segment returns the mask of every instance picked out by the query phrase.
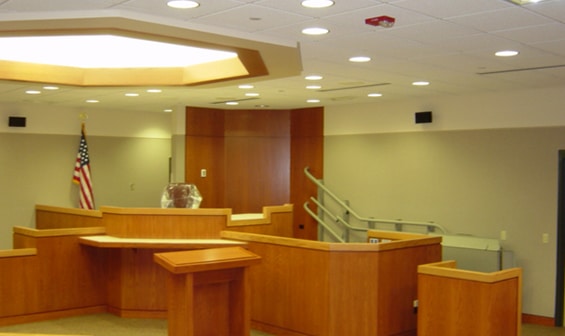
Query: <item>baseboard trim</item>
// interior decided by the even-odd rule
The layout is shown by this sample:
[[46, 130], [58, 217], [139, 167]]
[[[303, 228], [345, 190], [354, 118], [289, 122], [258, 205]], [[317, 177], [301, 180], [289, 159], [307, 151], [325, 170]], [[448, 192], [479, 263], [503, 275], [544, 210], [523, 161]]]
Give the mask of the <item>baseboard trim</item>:
[[538, 325], [549, 326], [555, 326], [555, 319], [550, 317], [539, 316], [528, 314], [522, 314], [522, 323], [534, 324]]
[[100, 306], [87, 307], [65, 310], [23, 315], [4, 317], [0, 318], [0, 326], [4, 326], [27, 323], [36, 322], [55, 319], [74, 316], [94, 314], [103, 313], [107, 312], [105, 304]]

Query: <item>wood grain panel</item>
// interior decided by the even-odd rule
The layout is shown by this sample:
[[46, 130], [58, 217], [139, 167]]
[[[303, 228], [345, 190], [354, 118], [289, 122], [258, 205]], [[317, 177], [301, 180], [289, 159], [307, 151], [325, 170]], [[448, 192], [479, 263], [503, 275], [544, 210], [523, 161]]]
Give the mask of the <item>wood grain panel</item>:
[[[198, 188], [203, 198], [201, 207], [216, 208], [225, 208], [224, 200], [224, 110], [213, 109], [186, 107], [185, 174], [185, 182], [190, 183], [194, 183]], [[200, 175], [201, 169], [207, 169], [207, 177], [203, 179]]]
[[261, 212], [263, 205], [287, 204], [290, 196], [289, 163], [290, 150], [288, 137], [248, 137], [238, 136], [225, 138], [225, 148], [226, 152], [225, 195], [225, 201], [226, 207], [230, 208], [236, 213]]
[[[107, 234], [118, 237], [129, 238], [220, 238], [219, 232], [226, 228], [227, 222], [228, 214], [220, 215], [195, 214], [191, 215], [183, 214], [176, 215], [168, 213], [161, 215], [135, 214], [124, 214], [104, 213], [104, 220], [107, 230]], [[175, 209], [167, 209], [169, 212]]]
[[224, 135], [227, 137], [264, 137], [268, 138], [273, 137], [290, 137], [290, 115], [288, 110], [225, 110], [225, 126]]
[[40, 205], [36, 205], [35, 212], [35, 227], [38, 229], [49, 229], [70, 228], [93, 227], [97, 227], [102, 226], [101, 221], [101, 212], [97, 210], [89, 210], [68, 208]]
[[[185, 182], [196, 184], [203, 199], [200, 206], [203, 208], [225, 208], [224, 199], [225, 190], [224, 186], [225, 182], [224, 145], [224, 140], [223, 136], [186, 136], [185, 175]], [[201, 177], [201, 170], [206, 168], [206, 177]]]
[[354, 335], [416, 335], [416, 315], [413, 310], [413, 302], [417, 297], [417, 264], [441, 261], [441, 240], [422, 235], [422, 241], [415, 241], [413, 234], [409, 236], [409, 242], [402, 244], [396, 242], [377, 244], [340, 244], [235, 232], [223, 231], [225, 237], [247, 241], [249, 250], [262, 257], [262, 263], [250, 269], [250, 280], [254, 293], [252, 301], [252, 318], [254, 326], [278, 335], [324, 335], [331, 336]]
[[186, 107], [186, 135], [199, 136], [216, 136], [223, 137], [224, 133], [224, 110], [215, 109], [192, 107]]
[[258, 243], [250, 243], [249, 249], [262, 257], [262, 264], [250, 269], [250, 280], [253, 293], [251, 308], [252, 320], [283, 329], [298, 331], [307, 335], [330, 335], [327, 331], [326, 319], [328, 315], [328, 288], [329, 284], [328, 273], [328, 256], [324, 251], [314, 250], [307, 250], [295, 247], [282, 247], [277, 245]]
[[[423, 265], [418, 275], [419, 308], [418, 317], [418, 335], [425, 336], [429, 335], [440, 336], [457, 335], [468, 336], [474, 335], [496, 336], [515, 336], [521, 334], [521, 272], [516, 272], [512, 270], [498, 272], [486, 281], [480, 281], [489, 275], [488, 273], [472, 272], [462, 270], [461, 276], [451, 276], [458, 271], [453, 269], [449, 274], [430, 272], [426, 270], [434, 266]], [[503, 273], [507, 276], [502, 277]]]
[[308, 180], [304, 173], [304, 168], [309, 167], [311, 173], [319, 179], [323, 179], [323, 117], [324, 109], [320, 107], [314, 108], [293, 110], [291, 113], [291, 149], [290, 156], [291, 160], [290, 183], [290, 202], [296, 205], [294, 214], [295, 232], [295, 237], [306, 239], [317, 239], [317, 224], [303, 208], [303, 204], [312, 196], [317, 197], [317, 187], [312, 182]]
[[78, 235], [60, 235], [48, 236], [44, 235], [28, 236], [21, 233], [14, 233], [15, 245], [34, 246], [37, 250], [36, 256], [6, 257], [0, 258], [0, 267], [3, 271], [0, 280], [0, 297], [2, 301], [0, 308], [0, 324], [29, 319], [33, 320], [37, 316], [57, 314], [62, 311], [68, 311], [71, 316], [73, 311], [105, 305], [105, 292], [104, 251], [79, 246], [78, 241]]
[[[322, 177], [323, 157], [323, 108], [291, 110], [216, 110], [187, 107], [186, 112], [187, 116], [185, 180], [196, 184], [203, 195], [202, 207], [225, 207], [233, 209], [234, 213], [257, 212], [265, 205], [288, 203], [303, 204], [305, 200], [316, 193], [316, 188], [304, 179], [303, 169], [307, 166], [311, 167], [318, 176]], [[303, 238], [315, 238], [317, 234], [316, 224], [300, 206], [295, 213], [296, 233]], [[199, 174], [201, 169], [207, 169], [208, 176], [202, 179]]]

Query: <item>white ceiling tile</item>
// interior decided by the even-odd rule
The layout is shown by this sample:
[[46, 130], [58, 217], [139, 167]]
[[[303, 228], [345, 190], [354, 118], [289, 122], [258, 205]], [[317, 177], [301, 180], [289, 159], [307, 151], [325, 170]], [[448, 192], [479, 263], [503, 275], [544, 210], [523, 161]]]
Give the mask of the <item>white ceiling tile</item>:
[[492, 32], [511, 29], [518, 27], [536, 26], [537, 25], [548, 24], [552, 22], [551, 20], [541, 15], [531, 12], [522, 10], [517, 6], [508, 8], [475, 14], [472, 14], [450, 18], [449, 21], [465, 26], [471, 27], [479, 31], [486, 32]]

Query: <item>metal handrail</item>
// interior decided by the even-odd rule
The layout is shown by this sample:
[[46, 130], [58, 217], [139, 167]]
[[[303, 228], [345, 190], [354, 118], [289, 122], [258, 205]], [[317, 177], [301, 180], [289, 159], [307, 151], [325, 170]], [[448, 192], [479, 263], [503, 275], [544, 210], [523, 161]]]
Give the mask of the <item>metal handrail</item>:
[[309, 213], [318, 223], [324, 227], [324, 229], [328, 231], [334, 238], [340, 242], [345, 242], [345, 240], [330, 227], [316, 214], [308, 207], [308, 202], [305, 202], [303, 206], [307, 213]]
[[[329, 216], [336, 222], [338, 222], [342, 224], [348, 228], [348, 229], [356, 231], [366, 231], [369, 229], [367, 228], [355, 227], [350, 224], [342, 218], [333, 214], [316, 199], [313, 197], [309, 198], [315, 203], [318, 208], [322, 210], [325, 214]], [[309, 202], [305, 202], [305, 206], [307, 206]], [[326, 225], [323, 226], [326, 227]]]
[[[408, 221], [398, 220], [380, 219], [364, 217], [359, 216], [356, 212], [334, 194], [309, 172], [309, 167], [305, 167], [304, 170], [305, 175], [314, 183], [336, 202], [350, 214], [354, 216], [358, 220], [362, 222], [373, 223], [381, 223], [385, 224], [425, 226], [429, 229], [430, 228], [438, 229], [442, 233], [446, 235], [447, 231], [442, 225], [432, 222]], [[353, 229], [349, 224], [345, 226], [347, 226]], [[343, 220], [339, 222], [345, 223]], [[332, 215], [333, 217], [338, 218], [338, 217]]]

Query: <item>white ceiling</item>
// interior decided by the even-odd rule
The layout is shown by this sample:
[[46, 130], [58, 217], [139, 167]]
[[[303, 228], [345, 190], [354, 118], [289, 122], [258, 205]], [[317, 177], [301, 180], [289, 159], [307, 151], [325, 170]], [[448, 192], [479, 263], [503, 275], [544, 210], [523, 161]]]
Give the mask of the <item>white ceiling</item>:
[[[192, 106], [228, 108], [219, 102], [230, 100], [241, 100], [238, 108], [253, 108], [264, 104], [272, 108], [293, 108], [310, 106], [305, 101], [310, 98], [319, 98], [323, 106], [372, 102], [382, 102], [448, 95], [459, 96], [479, 92], [565, 86], [565, 0], [552, 0], [520, 7], [504, 0], [336, 0], [335, 6], [325, 9], [310, 9], [302, 7], [299, 0], [200, 0], [200, 7], [189, 10], [177, 10], [167, 7], [165, 0], [0, 0], [0, 22], [7, 21], [61, 17], [75, 18], [115, 15], [175, 26], [227, 34], [246, 39], [290, 45], [299, 44], [302, 56], [303, 72], [300, 76], [270, 80], [255, 79], [248, 81], [260, 95], [257, 99], [248, 99], [234, 82], [196, 87], [166, 87], [161, 94], [146, 94], [143, 88], [84, 88], [64, 87], [59, 90], [32, 96], [24, 94], [25, 89], [41, 88], [39, 83], [0, 82], [0, 103], [36, 102], [73, 107], [86, 107], [85, 99], [99, 99], [96, 108], [141, 110], [158, 112], [173, 106]], [[365, 19], [383, 15], [396, 17], [395, 25], [388, 29], [365, 24]], [[304, 89], [309, 83], [303, 77], [309, 74], [323, 74], [322, 91]], [[322, 26], [330, 29], [328, 36], [303, 36], [300, 30], [312, 26]], [[497, 58], [493, 52], [510, 48], [521, 52], [516, 58]], [[349, 63], [347, 58], [358, 54], [372, 56], [372, 62], [360, 64]], [[428, 87], [415, 87], [410, 84], [417, 80], [431, 81]], [[124, 92], [140, 92], [142, 96], [135, 98], [125, 97]], [[369, 92], [383, 93], [381, 98], [367, 98]]]

